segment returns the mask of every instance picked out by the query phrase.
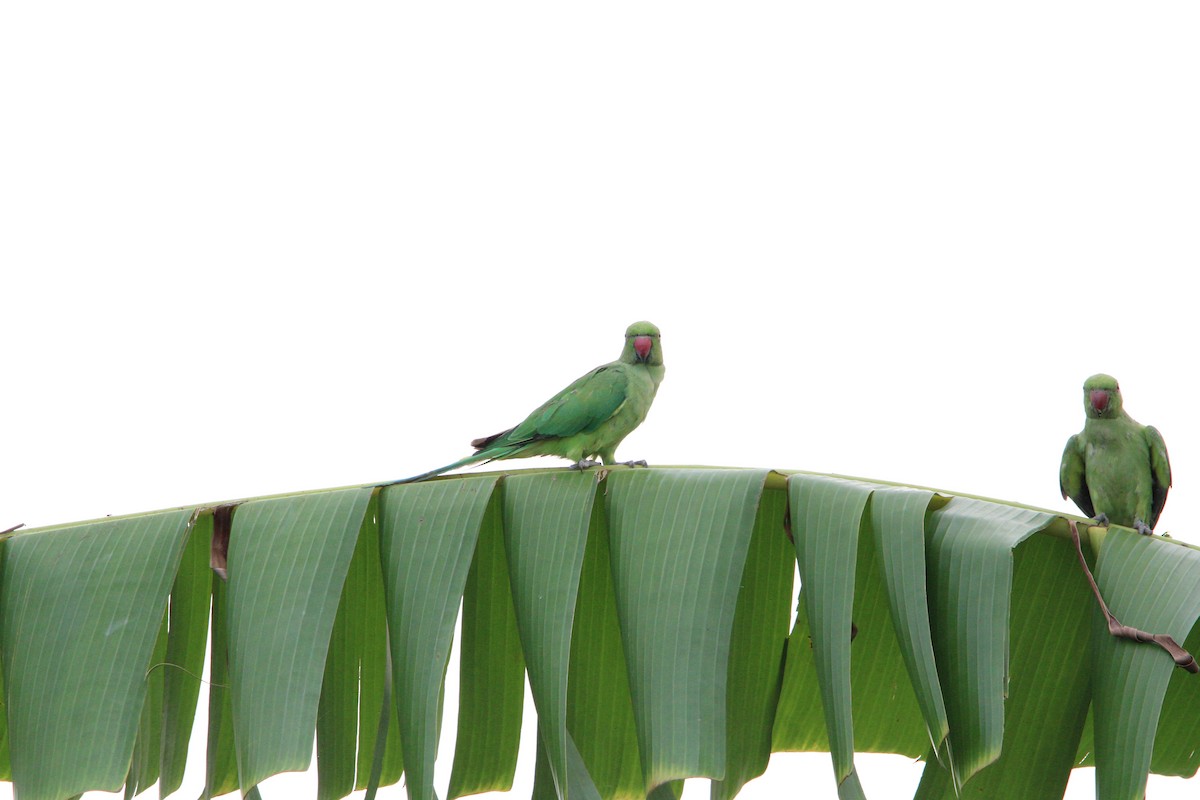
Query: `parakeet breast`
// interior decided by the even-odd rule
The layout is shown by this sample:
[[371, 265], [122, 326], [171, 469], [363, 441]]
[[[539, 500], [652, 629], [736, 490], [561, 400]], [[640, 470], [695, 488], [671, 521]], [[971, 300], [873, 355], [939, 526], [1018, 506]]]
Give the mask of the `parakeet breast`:
[[1084, 455], [1086, 480], [1096, 512], [1106, 514], [1110, 521], [1119, 525], [1133, 526], [1136, 519], [1148, 519], [1152, 493], [1152, 472], [1148, 445], [1139, 425], [1131, 420], [1089, 420], [1086, 426], [1086, 442]]
[[628, 372], [630, 380], [626, 399], [612, 416], [591, 433], [581, 435], [582, 441], [578, 444], [582, 447], [583, 457], [600, 456], [607, 461], [611, 460], [613, 452], [623, 439], [645, 420], [657, 390], [657, 383], [652, 380], [648, 369], [641, 367], [629, 367]]

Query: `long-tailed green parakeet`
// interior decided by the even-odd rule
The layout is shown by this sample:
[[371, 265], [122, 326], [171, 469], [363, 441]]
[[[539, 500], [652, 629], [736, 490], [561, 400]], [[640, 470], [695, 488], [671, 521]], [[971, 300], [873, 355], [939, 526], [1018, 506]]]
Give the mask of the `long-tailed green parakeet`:
[[479, 462], [544, 455], [555, 455], [571, 460], [573, 468], [582, 469], [598, 465], [592, 458], [597, 457], [607, 466], [615, 463], [615, 450], [625, 437], [645, 419], [665, 372], [658, 327], [642, 320], [631, 325], [626, 330], [624, 347], [618, 360], [596, 368], [579, 378], [534, 411], [518, 425], [502, 432], [473, 440], [474, 453], [449, 465], [396, 482], [405, 483], [422, 480], [456, 468]]
[[1097, 374], [1088, 378], [1083, 385], [1086, 418], [1083, 430], [1069, 439], [1063, 454], [1060, 469], [1060, 488], [1064, 499], [1070, 497], [1083, 512], [1103, 524], [1109, 522], [1134, 528], [1144, 535], [1151, 533], [1161, 513], [1172, 481], [1168, 454], [1163, 438], [1155, 428], [1138, 423], [1125, 412], [1117, 380], [1109, 375]]

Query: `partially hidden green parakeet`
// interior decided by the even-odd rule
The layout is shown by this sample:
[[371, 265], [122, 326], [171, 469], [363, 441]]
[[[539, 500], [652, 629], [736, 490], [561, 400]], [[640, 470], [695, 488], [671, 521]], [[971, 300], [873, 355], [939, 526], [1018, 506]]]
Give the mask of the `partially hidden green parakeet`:
[[625, 437], [645, 419], [665, 372], [658, 327], [642, 320], [631, 325], [626, 330], [624, 347], [618, 360], [596, 368], [579, 378], [534, 411], [521, 423], [503, 432], [473, 440], [474, 454], [448, 465], [395, 483], [406, 483], [418, 481], [477, 462], [542, 455], [554, 455], [572, 460], [572, 468], [583, 469], [598, 465], [592, 458], [598, 457], [605, 466], [615, 464], [615, 450]]
[[1083, 430], [1069, 439], [1063, 454], [1060, 469], [1060, 488], [1064, 499], [1070, 497], [1082, 511], [1102, 524], [1109, 522], [1133, 528], [1146, 535], [1151, 533], [1162, 511], [1172, 480], [1167, 450], [1163, 438], [1155, 428], [1138, 423], [1125, 412], [1117, 379], [1098, 373], [1088, 378], [1083, 385], [1086, 418]]

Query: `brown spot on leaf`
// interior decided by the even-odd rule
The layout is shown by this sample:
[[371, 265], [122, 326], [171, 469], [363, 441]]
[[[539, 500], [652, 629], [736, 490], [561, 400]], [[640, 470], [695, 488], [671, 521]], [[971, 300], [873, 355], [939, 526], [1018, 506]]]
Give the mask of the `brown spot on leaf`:
[[227, 580], [227, 557], [233, 514], [236, 504], [228, 504], [213, 508], [213, 532], [210, 553], [210, 565], [214, 572], [223, 580]]

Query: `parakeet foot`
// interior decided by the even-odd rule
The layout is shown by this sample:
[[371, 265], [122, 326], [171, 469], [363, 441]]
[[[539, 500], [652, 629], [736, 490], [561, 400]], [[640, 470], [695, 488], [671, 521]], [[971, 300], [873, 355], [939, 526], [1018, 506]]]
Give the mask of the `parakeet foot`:
[[1102, 513], [1096, 515], [1093, 521], [1096, 526], [1104, 527], [1108, 527], [1110, 524], [1109, 520], [1106, 514]]
[[637, 460], [621, 462], [616, 463], [633, 468], [636, 467], [648, 467], [648, 464], [646, 460], [642, 459], [643, 460]]
[[594, 467], [599, 466], [601, 462], [589, 459], [582, 459], [570, 465], [569, 469], [578, 470], [580, 471]]
[[1139, 519], [1135, 519], [1134, 527], [1140, 534], [1148, 536], [1153, 535], [1152, 529]]

